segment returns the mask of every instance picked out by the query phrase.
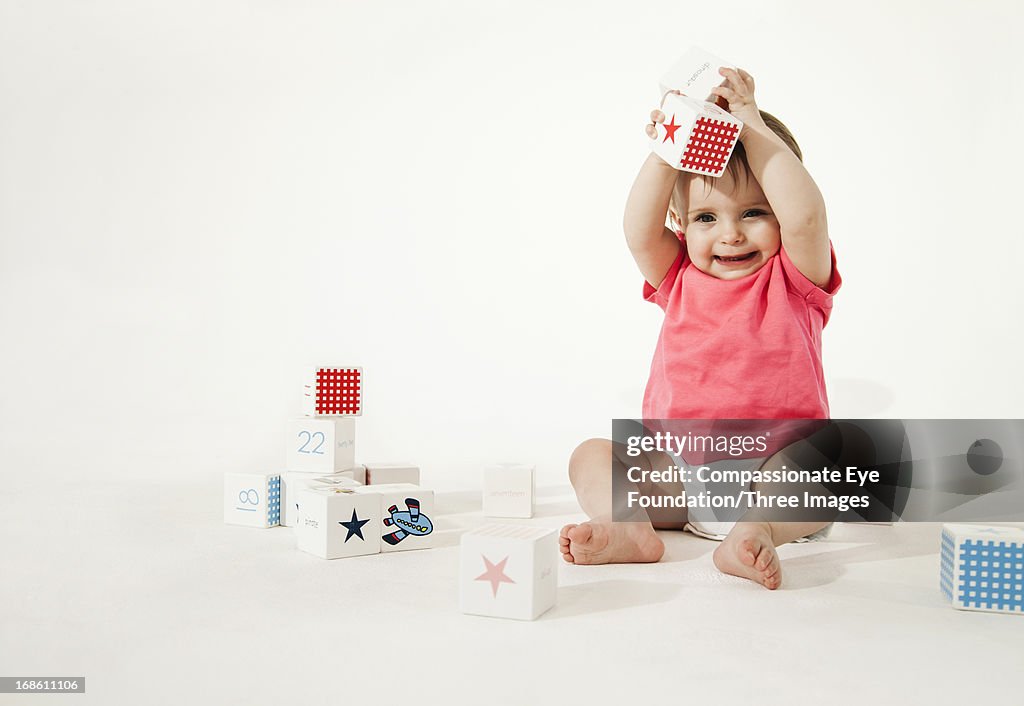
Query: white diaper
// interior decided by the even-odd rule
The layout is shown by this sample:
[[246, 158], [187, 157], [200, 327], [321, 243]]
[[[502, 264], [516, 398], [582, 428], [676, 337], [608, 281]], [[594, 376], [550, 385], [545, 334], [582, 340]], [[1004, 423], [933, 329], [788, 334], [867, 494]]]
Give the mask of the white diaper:
[[[733, 522], [703, 522], [692, 519], [684, 525], [684, 530], [704, 538], [719, 541], [723, 540], [737, 523]], [[805, 537], [794, 540], [795, 543], [801, 543], [825, 540], [830, 534], [834, 523], [830, 523], [821, 529]]]
[[[729, 509], [689, 508], [687, 512], [687, 522], [683, 529], [704, 538], [722, 542], [747, 510], [741, 508]], [[696, 480], [696, 467], [690, 466], [693, 471], [690, 476], [693, 480], [687, 483], [686, 492], [692, 494], [712, 492], [716, 495], [735, 494], [752, 489], [751, 485], [718, 483], [714, 487]], [[767, 457], [753, 458], [724, 459], [704, 464], [713, 471], [719, 469], [756, 471], [760, 469]], [[832, 523], [806, 537], [795, 540], [797, 542], [823, 541], [831, 533]], [[674, 461], [682, 467], [683, 460], [675, 457]]]

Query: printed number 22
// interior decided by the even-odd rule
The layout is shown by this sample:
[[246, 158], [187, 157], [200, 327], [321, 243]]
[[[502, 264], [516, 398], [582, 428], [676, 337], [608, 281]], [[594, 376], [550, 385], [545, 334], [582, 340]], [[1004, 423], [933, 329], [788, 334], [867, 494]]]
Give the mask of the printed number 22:
[[[322, 431], [311, 434], [307, 431], [301, 431], [299, 434], [300, 440], [303, 435], [306, 435], [306, 440], [298, 450], [299, 453], [320, 454], [321, 456], [324, 452], [320, 450], [325, 440], [325, 436]], [[307, 446], [316, 438], [314, 437], [319, 437], [319, 443], [313, 450], [307, 450]]]

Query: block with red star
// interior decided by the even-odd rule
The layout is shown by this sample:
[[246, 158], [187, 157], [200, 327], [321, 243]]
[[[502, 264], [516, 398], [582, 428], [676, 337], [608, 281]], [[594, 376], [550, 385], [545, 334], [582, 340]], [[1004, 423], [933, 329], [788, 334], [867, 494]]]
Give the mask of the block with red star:
[[318, 367], [311, 374], [304, 387], [303, 412], [304, 416], [361, 416], [363, 397], [363, 372], [361, 367]]
[[462, 613], [533, 621], [554, 605], [557, 591], [558, 542], [556, 530], [523, 525], [490, 524], [462, 534], [460, 550], [460, 605]]
[[722, 175], [737, 143], [744, 123], [712, 103], [670, 93], [664, 99], [661, 109], [665, 116], [665, 122], [655, 124], [657, 136], [651, 140], [651, 150], [676, 169], [714, 177]]

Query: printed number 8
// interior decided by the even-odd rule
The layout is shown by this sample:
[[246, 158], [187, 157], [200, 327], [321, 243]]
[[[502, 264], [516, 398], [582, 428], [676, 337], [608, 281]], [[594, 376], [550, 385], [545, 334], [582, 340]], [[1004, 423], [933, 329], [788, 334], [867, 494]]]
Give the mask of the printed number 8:
[[[322, 455], [324, 452], [320, 450], [325, 440], [325, 435], [321, 432], [316, 432], [312, 434], [307, 431], [301, 431], [299, 434], [300, 440], [303, 435], [306, 435], [306, 440], [298, 450], [299, 453], [317, 454]], [[308, 450], [306, 448], [316, 436], [320, 436], [319, 443], [314, 450]]]

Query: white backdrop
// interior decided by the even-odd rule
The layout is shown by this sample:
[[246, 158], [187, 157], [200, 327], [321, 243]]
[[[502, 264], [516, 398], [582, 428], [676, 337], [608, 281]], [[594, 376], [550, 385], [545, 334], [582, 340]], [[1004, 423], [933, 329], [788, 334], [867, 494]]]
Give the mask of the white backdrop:
[[641, 280], [624, 245], [620, 222], [627, 190], [646, 153], [643, 125], [658, 97], [657, 78], [693, 42], [748, 69], [756, 77], [758, 104], [790, 125], [824, 194], [844, 283], [824, 340], [833, 416], [1024, 417], [1019, 356], [1022, 328], [1020, 176], [1022, 107], [1019, 3], [858, 3], [844, 12], [822, 2], [646, 2], [549, 2], [103, 1], [87, 3], [0, 0], [0, 467], [3, 473], [90, 472], [105, 476], [204, 477], [230, 470], [281, 468], [285, 420], [298, 414], [303, 370], [310, 364], [361, 364], [366, 370], [365, 414], [358, 423], [358, 458], [418, 461], [434, 485], [474, 487], [480, 465], [503, 458], [534, 461], [544, 482], [565, 482], [565, 460], [580, 439], [609, 433], [611, 417], [637, 415], [661, 312], [640, 298]]

